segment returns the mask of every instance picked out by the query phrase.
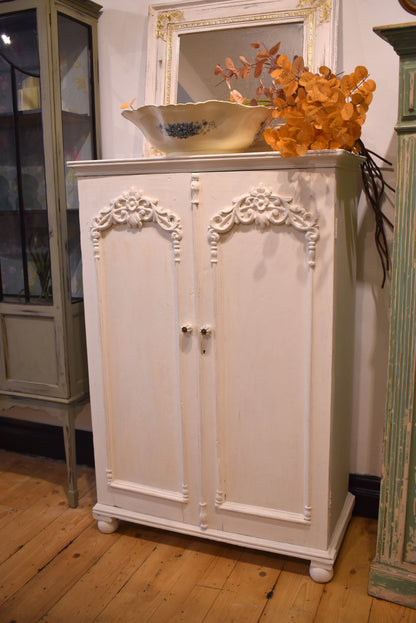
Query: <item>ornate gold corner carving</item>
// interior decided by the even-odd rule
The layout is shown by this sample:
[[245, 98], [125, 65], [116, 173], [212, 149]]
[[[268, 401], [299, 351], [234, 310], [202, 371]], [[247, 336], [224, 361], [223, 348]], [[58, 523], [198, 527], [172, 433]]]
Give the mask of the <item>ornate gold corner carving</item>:
[[313, 8], [318, 10], [318, 25], [329, 21], [330, 19], [332, 6], [331, 4], [331, 0], [299, 0], [298, 8]]
[[159, 38], [166, 42], [167, 39], [167, 30], [169, 25], [178, 21], [183, 20], [183, 13], [177, 9], [172, 11], [162, 11], [157, 14], [156, 34], [156, 38]]

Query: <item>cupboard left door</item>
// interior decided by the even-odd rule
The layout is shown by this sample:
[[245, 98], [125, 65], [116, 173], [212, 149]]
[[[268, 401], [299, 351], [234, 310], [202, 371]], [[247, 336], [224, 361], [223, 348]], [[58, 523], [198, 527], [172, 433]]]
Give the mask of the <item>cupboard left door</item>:
[[99, 186], [89, 178], [79, 180], [86, 317], [98, 498], [95, 514], [104, 511], [117, 518], [129, 518], [131, 511], [137, 520], [167, 525], [163, 522], [197, 524], [199, 507], [198, 498], [200, 471], [198, 452], [199, 426], [198, 410], [197, 349], [192, 336], [196, 331], [193, 230], [189, 174], [140, 176], [103, 178]]

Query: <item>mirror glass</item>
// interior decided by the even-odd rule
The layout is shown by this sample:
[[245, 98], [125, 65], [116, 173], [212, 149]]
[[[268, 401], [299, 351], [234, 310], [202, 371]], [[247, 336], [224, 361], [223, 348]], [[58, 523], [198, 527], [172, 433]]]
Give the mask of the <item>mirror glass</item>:
[[[281, 41], [280, 52], [287, 54], [288, 58], [292, 59], [294, 55], [304, 55], [304, 35], [303, 21], [290, 23], [205, 31], [179, 35], [179, 46], [178, 81], [176, 101], [180, 103], [203, 101], [213, 99], [225, 100], [229, 99], [229, 89], [222, 77], [214, 74], [214, 70], [217, 64], [225, 68], [225, 60], [228, 56], [233, 60], [236, 67], [240, 67], [239, 55], [243, 55], [249, 62], [253, 61], [257, 51], [249, 44], [258, 42], [268, 49]], [[250, 98], [255, 96], [258, 80], [250, 76], [249, 80], [232, 80], [231, 86], [245, 96]], [[265, 70], [262, 76], [263, 82], [267, 87], [271, 80]]]

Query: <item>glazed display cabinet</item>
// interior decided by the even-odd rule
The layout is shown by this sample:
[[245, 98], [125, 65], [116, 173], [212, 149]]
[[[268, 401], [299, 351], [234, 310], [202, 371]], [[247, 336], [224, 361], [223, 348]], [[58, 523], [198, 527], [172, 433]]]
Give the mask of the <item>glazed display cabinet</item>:
[[[101, 6], [88, 0], [14, 0], [0, 2], [0, 410], [16, 405], [42, 409], [59, 416], [64, 422], [67, 455], [74, 455], [74, 417], [88, 393], [77, 189], [72, 172], [65, 164], [69, 160], [100, 157], [96, 27]], [[76, 486], [72, 480], [71, 503], [76, 503]], [[74, 460], [69, 468], [73, 476]]]
[[101, 531], [112, 532], [120, 519], [198, 536], [309, 559], [311, 576], [322, 583], [331, 580], [334, 562], [355, 501], [348, 491], [355, 269], [356, 219], [360, 158], [344, 151], [325, 151], [285, 160], [273, 152], [72, 163], [79, 178], [81, 237], [84, 269], [85, 305], [98, 500], [93, 512]]

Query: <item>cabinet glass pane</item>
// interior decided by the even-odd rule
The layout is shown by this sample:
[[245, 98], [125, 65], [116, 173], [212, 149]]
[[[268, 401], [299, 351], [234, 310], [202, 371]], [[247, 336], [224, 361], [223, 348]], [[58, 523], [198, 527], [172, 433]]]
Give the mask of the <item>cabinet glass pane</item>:
[[77, 186], [73, 171], [68, 168], [66, 164], [68, 160], [86, 160], [96, 158], [94, 128], [94, 110], [92, 97], [91, 40], [91, 30], [89, 26], [78, 22], [60, 13], [58, 19], [62, 120], [65, 169], [67, 216], [69, 262], [71, 276], [71, 294], [73, 302], [82, 299], [82, 268], [81, 259]]
[[36, 10], [29, 10], [0, 16], [0, 265], [1, 269], [0, 284], [1, 299], [8, 302], [52, 303], [48, 216], [47, 211], [42, 120], [40, 105], [40, 72], [36, 16]]

